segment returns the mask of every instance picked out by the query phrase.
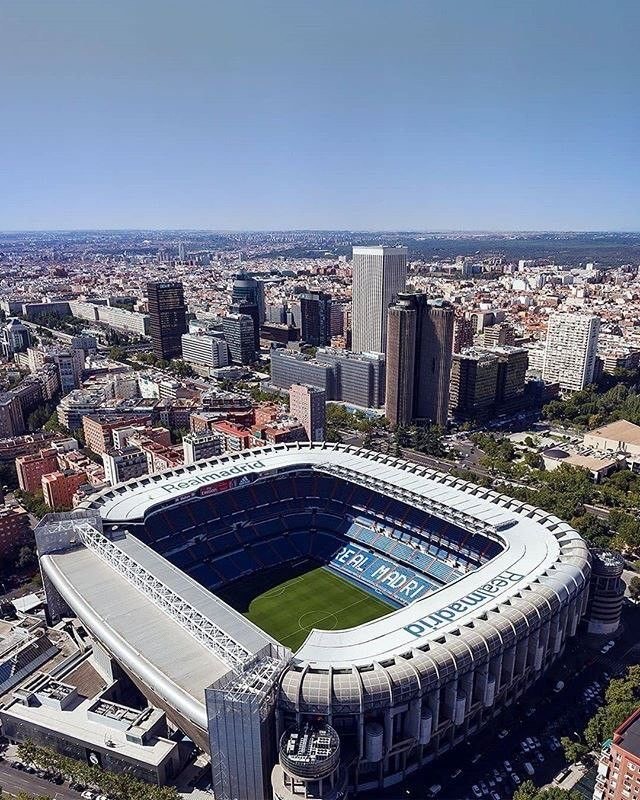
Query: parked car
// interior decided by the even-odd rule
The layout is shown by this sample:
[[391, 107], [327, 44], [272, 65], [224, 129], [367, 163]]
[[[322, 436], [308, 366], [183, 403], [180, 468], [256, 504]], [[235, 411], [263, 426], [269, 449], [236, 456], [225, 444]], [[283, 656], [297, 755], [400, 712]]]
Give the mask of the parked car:
[[475, 785], [472, 785], [472, 791], [475, 797], [480, 799], [483, 795], [481, 790], [477, 784], [473, 784]]

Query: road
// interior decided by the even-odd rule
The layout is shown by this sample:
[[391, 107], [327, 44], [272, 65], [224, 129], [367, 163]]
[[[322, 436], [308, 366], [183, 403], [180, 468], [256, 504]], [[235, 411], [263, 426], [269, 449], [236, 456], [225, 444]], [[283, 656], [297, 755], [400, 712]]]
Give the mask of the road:
[[19, 770], [14, 769], [6, 762], [1, 762], [0, 767], [0, 787], [7, 793], [16, 795], [22, 791], [32, 795], [49, 797], [53, 800], [79, 800], [80, 794], [64, 785], [59, 786], [51, 782]]

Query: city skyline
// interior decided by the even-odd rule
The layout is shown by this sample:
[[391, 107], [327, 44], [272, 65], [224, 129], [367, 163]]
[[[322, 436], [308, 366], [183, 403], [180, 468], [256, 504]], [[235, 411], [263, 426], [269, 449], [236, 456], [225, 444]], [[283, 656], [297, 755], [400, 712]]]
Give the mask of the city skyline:
[[638, 230], [640, 186], [636, 146], [639, 125], [634, 36], [640, 22], [640, 8], [628, 0], [609, 8], [579, 2], [520, 4], [458, 2], [455, 8], [439, 3], [329, 2], [319, 9], [283, 1], [268, 10], [256, 2], [210, 6], [192, 1], [176, 9], [161, 3], [82, 5], [66, 0], [60, 3], [4, 3], [0, 42], [0, 70], [7, 124], [0, 134], [3, 182], [9, 189], [0, 201], [0, 228], [11, 230], [161, 229], [257, 230], [310, 229], [394, 230]]

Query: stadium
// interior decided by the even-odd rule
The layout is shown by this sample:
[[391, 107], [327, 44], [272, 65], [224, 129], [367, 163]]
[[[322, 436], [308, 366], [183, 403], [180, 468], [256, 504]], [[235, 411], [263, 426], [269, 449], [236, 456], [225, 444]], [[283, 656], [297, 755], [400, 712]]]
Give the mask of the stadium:
[[251, 799], [300, 797], [313, 783], [311, 794], [332, 800], [351, 790], [363, 792], [391, 786], [480, 730], [525, 692], [561, 654], [587, 608], [591, 559], [584, 541], [568, 524], [541, 510], [445, 474], [368, 450], [324, 443], [280, 445], [235, 453], [125, 483], [90, 497], [79, 511], [46, 516], [35, 531], [51, 619], [76, 615], [95, 639], [97, 650], [118, 663], [154, 706], [164, 709], [174, 724], [210, 755], [215, 797]]

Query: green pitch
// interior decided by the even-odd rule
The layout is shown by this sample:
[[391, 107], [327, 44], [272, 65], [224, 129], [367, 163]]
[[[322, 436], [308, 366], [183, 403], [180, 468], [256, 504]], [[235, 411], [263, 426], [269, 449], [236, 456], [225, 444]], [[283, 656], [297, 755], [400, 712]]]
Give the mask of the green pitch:
[[389, 613], [394, 607], [370, 594], [322, 566], [286, 581], [257, 596], [250, 604], [245, 616], [284, 645], [295, 651], [303, 642], [312, 628], [327, 630], [351, 628]]

